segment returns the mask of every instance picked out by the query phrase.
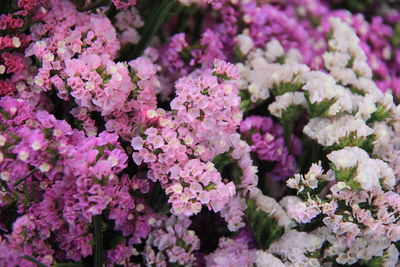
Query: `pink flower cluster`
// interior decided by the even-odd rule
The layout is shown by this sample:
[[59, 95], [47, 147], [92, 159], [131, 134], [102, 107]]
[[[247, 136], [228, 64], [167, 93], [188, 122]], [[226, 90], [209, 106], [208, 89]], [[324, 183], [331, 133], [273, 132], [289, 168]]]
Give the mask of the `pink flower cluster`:
[[[220, 174], [212, 162], [213, 158], [232, 149], [232, 156], [239, 160], [239, 165], [243, 170], [244, 176], [242, 182], [236, 186], [248, 186], [254, 184], [255, 177], [248, 154], [248, 148], [235, 132], [242, 115], [239, 109], [239, 100], [235, 84], [228, 80], [217, 78], [218, 74], [230, 78], [235, 78], [238, 74], [233, 65], [220, 61], [216, 61], [214, 70], [206, 69], [192, 74], [177, 81], [176, 86], [176, 97], [170, 102], [171, 112], [160, 109], [147, 111], [147, 117], [155, 122], [159, 127], [151, 126], [143, 131], [140, 135], [132, 139], [132, 146], [135, 151], [133, 155], [136, 164], [147, 163], [149, 167], [149, 177], [156, 181], [160, 181], [169, 196], [169, 200], [172, 204], [172, 212], [177, 215], [181, 214], [190, 215], [199, 213], [203, 204], [217, 212], [221, 210], [235, 194], [236, 190], [234, 182], [224, 183]], [[235, 146], [235, 142], [240, 142], [239, 147]]]

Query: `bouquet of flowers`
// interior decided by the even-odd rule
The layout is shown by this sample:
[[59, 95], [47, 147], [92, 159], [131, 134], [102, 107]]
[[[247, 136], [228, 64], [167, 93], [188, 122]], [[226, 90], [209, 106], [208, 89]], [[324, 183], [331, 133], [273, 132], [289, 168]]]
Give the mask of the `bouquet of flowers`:
[[285, 0], [5, 0], [0, 6], [0, 266], [18, 266], [93, 267], [114, 266], [219, 266], [224, 267], [337, 266], [398, 267], [400, 243], [400, 71], [400, 9], [396, 1]]

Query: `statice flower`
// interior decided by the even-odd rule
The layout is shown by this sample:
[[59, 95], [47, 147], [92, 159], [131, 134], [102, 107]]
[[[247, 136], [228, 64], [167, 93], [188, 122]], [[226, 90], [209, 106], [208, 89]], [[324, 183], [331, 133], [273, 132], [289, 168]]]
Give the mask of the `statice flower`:
[[[238, 48], [243, 57], [244, 55], [246, 59], [237, 64], [241, 74], [241, 78], [238, 83], [239, 89], [249, 92], [251, 102], [257, 102], [265, 100], [269, 98], [271, 94], [276, 95], [281, 95], [288, 91], [292, 91], [302, 84], [298, 77], [303, 73], [307, 72], [310, 69], [305, 65], [301, 64], [302, 60], [301, 56], [297, 50], [291, 49], [286, 53], [280, 42], [275, 39], [268, 42], [263, 49], [253, 47], [251, 37], [244, 35], [238, 35]], [[264, 74], [269, 72], [269, 76]]]
[[[399, 198], [398, 194], [392, 191], [394, 175], [389, 166], [379, 159], [370, 159], [365, 151], [355, 147], [350, 147], [343, 150], [335, 151], [328, 155], [329, 159], [333, 161], [332, 170], [324, 174], [320, 165], [313, 165], [306, 176], [296, 176], [287, 182], [288, 186], [297, 190], [300, 198], [290, 197], [285, 205], [289, 216], [300, 223], [310, 223], [319, 216], [325, 225], [315, 230], [317, 234], [324, 236], [330, 245], [325, 248], [324, 257], [334, 257], [339, 264], [352, 264], [360, 260], [370, 260], [374, 257], [378, 262], [386, 258], [385, 254], [390, 254], [392, 243], [398, 239], [397, 233], [398, 223], [393, 217], [397, 212], [396, 204]], [[317, 195], [327, 182], [334, 179], [338, 182], [330, 188], [331, 194], [327, 195], [325, 199], [320, 199]], [[384, 177], [380, 186], [380, 180], [375, 177]], [[392, 182], [391, 188], [388, 184], [388, 179]], [[368, 167], [372, 167], [373, 171], [368, 171]], [[375, 176], [374, 172], [383, 172]], [[360, 170], [353, 166], [361, 166]]]
[[291, 138], [290, 143], [291, 149], [288, 148], [285, 142], [284, 135], [284, 131], [281, 125], [273, 123], [272, 119], [267, 117], [251, 116], [241, 122], [240, 127], [240, 131], [248, 140], [251, 145], [252, 152], [256, 153], [259, 159], [271, 162], [277, 162], [276, 166], [269, 175], [276, 179], [285, 179], [293, 175], [296, 168], [295, 159], [295, 155], [299, 154], [301, 150], [300, 141], [293, 135]]
[[[130, 90], [126, 92], [125, 98], [116, 98], [120, 105], [118, 105], [108, 114], [104, 117], [106, 130], [110, 132], [117, 132], [124, 140], [130, 140], [138, 131], [142, 124], [148, 123], [149, 119], [146, 114], [148, 110], [155, 110], [157, 101], [156, 96], [156, 91], [160, 84], [157, 74], [158, 66], [153, 64], [148, 57], [144, 56], [129, 62], [129, 77], [124, 77], [123, 82]], [[125, 66], [123, 63], [119, 66]]]
[[0, 96], [15, 96], [18, 92], [18, 83], [25, 80], [27, 75], [30, 74], [30, 69], [31, 61], [24, 58], [24, 52], [32, 40], [31, 35], [27, 33], [24, 25], [31, 23], [33, 24], [39, 22], [47, 11], [46, 6], [49, 1], [45, 0], [41, 1], [19, 1], [13, 10], [4, 10], [0, 16], [0, 30], [4, 33], [0, 37]]
[[276, 267], [283, 267], [285, 266], [279, 258], [274, 256], [273, 254], [261, 250], [257, 250], [259, 251], [256, 251], [256, 258], [254, 264], [258, 267], [267, 267], [271, 266]]
[[262, 211], [267, 214], [271, 218], [277, 221], [277, 224], [282, 227], [287, 228], [291, 228], [293, 225], [291, 218], [289, 218], [286, 212], [280, 204], [274, 199], [263, 194], [258, 188], [255, 188], [250, 191], [250, 199], [253, 199], [258, 209]]
[[268, 251], [268, 252], [279, 256], [285, 264], [285, 266], [299, 266], [303, 265], [306, 266], [320, 266], [320, 262], [317, 259], [310, 256], [312, 253], [318, 251], [322, 246], [325, 240], [323, 236], [316, 234], [303, 232], [299, 232], [295, 230], [288, 230], [278, 241], [272, 244]]
[[0, 266], [62, 266], [77, 265], [100, 266], [262, 266], [372, 266], [395, 267], [399, 261], [400, 223], [400, 113], [399, 101], [400, 79], [400, 11], [393, 9], [393, 3], [363, 3], [359, 1], [291, 0], [283, 1], [239, 0], [111, 0], [15, 0], [2, 2], [0, 18]]
[[164, 80], [163, 96], [170, 94], [173, 89], [172, 86], [177, 79], [187, 75], [194, 70], [198, 68], [203, 68], [212, 67], [215, 59], [225, 60], [226, 56], [223, 52], [223, 45], [218, 35], [211, 29], [206, 29], [201, 35], [200, 39], [196, 42], [191, 43], [186, 39], [188, 39], [185, 33], [179, 33], [172, 36], [169, 42], [157, 49], [157, 55], [155, 58], [157, 64], [163, 67], [165, 73], [164, 77], [165, 81]]
[[[6, 184], [2, 183], [8, 190], [15, 191], [21, 182], [26, 182], [32, 186], [39, 186], [42, 180], [44, 186], [49, 180], [53, 180], [63, 173], [64, 169], [62, 162], [64, 158], [68, 157], [70, 147], [83, 137], [80, 133], [74, 130], [64, 121], [57, 121], [54, 116], [44, 111], [34, 112], [33, 108], [21, 99], [15, 99], [8, 97], [0, 98], [0, 108], [1, 112], [0, 119], [2, 126], [0, 129], [1, 148], [0, 153], [0, 177]], [[8, 202], [7, 198], [11, 196], [2, 192], [2, 207]]]
[[[141, 136], [134, 137], [131, 143], [134, 150], [139, 151], [132, 154], [137, 165], [143, 162], [148, 164], [150, 169], [149, 176], [155, 181], [160, 181], [169, 196], [169, 200], [172, 204], [172, 210], [174, 214], [181, 214], [190, 215], [198, 213], [203, 204], [217, 212], [222, 210], [236, 192], [235, 186], [246, 187], [254, 185], [256, 178], [255, 174], [256, 170], [251, 164], [248, 147], [235, 132], [240, 120], [239, 101], [235, 84], [228, 80], [219, 79], [210, 73], [214, 71], [209, 69], [180, 79], [176, 85], [177, 97], [171, 101], [171, 112], [167, 112], [161, 109], [147, 111], [147, 118], [152, 119], [157, 119], [161, 127], [159, 128], [150, 127], [143, 131]], [[238, 166], [242, 169], [243, 177], [239, 177], [237, 181], [223, 182], [220, 174], [212, 161], [217, 156], [224, 153], [228, 153], [238, 162]], [[223, 73], [226, 78], [230, 76], [230, 68], [227, 64], [227, 69], [218, 69], [219, 73]]]
[[136, 4], [136, 0], [112, 0], [113, 3], [117, 9], [126, 9], [130, 7], [135, 5]]
[[102, 55], [108, 55], [112, 60], [115, 56], [119, 47], [119, 43], [116, 36], [116, 32], [111, 23], [106, 17], [100, 14], [87, 14], [78, 12], [72, 3], [62, 0], [52, 1], [50, 10], [43, 19], [43, 23], [33, 25], [31, 29], [33, 41], [24, 54], [28, 57], [33, 56], [42, 64], [34, 78], [34, 85], [45, 91], [51, 90], [53, 85], [57, 90], [59, 98], [66, 98], [68, 94], [68, 90], [66, 85], [62, 81], [65, 77], [65, 69], [67, 61], [74, 60], [79, 56]]
[[336, 145], [339, 146], [345, 142], [347, 145], [368, 142], [368, 140], [374, 132], [366, 123], [365, 121], [360, 118], [356, 118], [350, 115], [344, 115], [335, 120], [327, 118], [315, 118], [311, 119], [309, 123], [304, 127], [304, 133], [311, 138], [317, 140], [321, 144], [328, 147]]
[[185, 266], [191, 266], [194, 264], [195, 260], [194, 252], [199, 249], [200, 242], [194, 231], [188, 229], [191, 223], [188, 218], [172, 216], [168, 218], [162, 217], [155, 221], [152, 227], [154, 228], [146, 242], [146, 246], [143, 255], [148, 266], [154, 265], [159, 266], [168, 266], [171, 264], [177, 264]]
[[382, 186], [387, 189], [392, 190], [396, 182], [394, 174], [392, 170], [387, 163], [379, 159], [370, 159], [367, 152], [357, 147], [348, 147], [341, 150], [334, 151], [327, 155], [328, 159], [333, 163], [336, 176], [339, 181], [355, 186], [360, 186], [363, 190], [372, 191], [373, 188]]
[[[303, 111], [302, 110], [306, 107], [306, 98], [304, 97], [304, 93], [300, 92], [288, 92], [281, 95], [277, 96], [274, 102], [268, 106], [268, 110], [272, 113], [271, 114], [279, 118], [283, 118], [288, 115], [290, 116], [291, 110], [299, 110], [295, 113]], [[287, 113], [286, 115], [286, 111], [288, 111]]]
[[230, 266], [234, 267], [245, 266], [250, 266], [254, 263], [256, 255], [256, 251], [248, 246], [246, 238], [239, 235], [237, 239], [221, 238], [219, 241], [218, 248], [211, 254], [206, 256], [206, 262], [207, 266]]
[[61, 90], [70, 90], [70, 94], [74, 97], [76, 103], [81, 107], [91, 110], [97, 110], [104, 116], [109, 115], [112, 111], [117, 110], [122, 107], [132, 89], [132, 85], [126, 64], [120, 63], [115, 63], [106, 56], [100, 56], [93, 54], [94, 55], [81, 56], [80, 59], [70, 59], [65, 61], [66, 85], [62, 84]]
[[122, 45], [133, 44], [137, 44], [140, 39], [140, 35], [137, 30], [142, 27], [144, 23], [138, 11], [135, 7], [131, 7], [131, 8], [124, 10], [120, 12], [116, 15], [116, 20], [114, 24], [117, 31], [117, 36], [121, 44]]

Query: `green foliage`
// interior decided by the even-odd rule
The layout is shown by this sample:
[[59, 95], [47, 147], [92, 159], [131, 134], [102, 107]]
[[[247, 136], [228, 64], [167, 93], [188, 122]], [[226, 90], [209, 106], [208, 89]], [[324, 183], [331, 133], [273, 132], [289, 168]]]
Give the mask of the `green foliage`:
[[[240, 185], [243, 174], [241, 169], [238, 165], [238, 161], [236, 159], [232, 158], [231, 153], [233, 150], [232, 147], [229, 151], [218, 155], [214, 158], [212, 162], [214, 163], [215, 167], [221, 174], [222, 175], [226, 174], [230, 180], [234, 182], [236, 186], [237, 185]], [[228, 172], [229, 173], [224, 173], [224, 172]]]
[[243, 62], [243, 61], [245, 57], [241, 51], [239, 45], [236, 45], [233, 51], [233, 55], [237, 63], [238, 62]]
[[351, 85], [346, 86], [348, 87], [353, 94], [362, 95], [360, 96], [365, 96], [365, 92], [362, 90]]
[[384, 260], [388, 258], [388, 256], [386, 255], [382, 256], [374, 257], [370, 260], [360, 260], [360, 264], [364, 265], [362, 266], [375, 267], [379, 267], [384, 266]]
[[281, 119], [284, 130], [284, 134], [286, 145], [290, 148], [291, 144], [290, 142], [294, 127], [297, 120], [303, 112], [303, 107], [299, 105], [292, 105], [285, 109], [282, 113], [282, 119]]
[[245, 215], [249, 226], [260, 249], [268, 249], [270, 245], [281, 237], [284, 233], [284, 229], [278, 225], [277, 221], [269, 216], [269, 214], [259, 209], [253, 199], [249, 199], [246, 201], [247, 207], [245, 211]]
[[373, 112], [371, 116], [367, 121], [367, 123], [371, 123], [379, 121], [382, 121], [389, 117], [390, 113], [388, 109], [382, 105], [378, 105], [377, 109], [374, 113]]
[[335, 172], [335, 176], [338, 181], [343, 182], [344, 182], [353, 189], [357, 190], [360, 189], [360, 184], [356, 181], [354, 179], [356, 175], [357, 169], [358, 168], [357, 166], [350, 168], [340, 169], [336, 168], [334, 164], [330, 164], [331, 169]]
[[308, 200], [309, 196], [314, 196], [321, 192], [325, 187], [328, 183], [328, 181], [326, 180], [321, 180], [323, 179], [319, 180], [318, 181], [318, 186], [314, 189], [313, 189], [309, 187], [305, 187], [302, 191], [298, 193], [298, 196], [304, 200]]
[[400, 22], [399, 22], [395, 25], [394, 30], [394, 32], [391, 39], [391, 42], [394, 47], [399, 47], [400, 45]]
[[293, 77], [292, 82], [282, 82], [280, 83], [276, 86], [272, 88], [271, 93], [275, 96], [283, 95], [284, 94], [288, 92], [294, 92], [298, 91], [302, 88], [303, 84], [303, 83], [299, 81], [295, 82]]
[[213, 75], [217, 77], [218, 78], [225, 80], [230, 80], [230, 78], [225, 74], [220, 74], [214, 71], [212, 74]]
[[171, 10], [175, 3], [175, 0], [162, 0], [161, 3], [153, 5], [155, 8], [151, 11], [145, 22], [145, 25], [142, 33], [142, 37], [136, 47], [128, 57], [128, 59], [133, 59], [139, 57], [147, 47], [156, 33], [162, 25], [166, 20]]
[[248, 91], [246, 90], [241, 90], [240, 93], [241, 99], [240, 106], [240, 110], [243, 112], [245, 112], [249, 110], [252, 104], [250, 97], [250, 95]]
[[336, 99], [334, 98], [318, 103], [311, 103], [310, 99], [310, 95], [308, 91], [307, 90], [304, 94], [308, 105], [307, 106], [307, 111], [310, 118], [319, 117], [329, 117], [329, 109], [336, 101]]
[[325, 148], [325, 149], [329, 151], [333, 151], [342, 149], [346, 147], [353, 146], [362, 148], [369, 153], [373, 151], [375, 136], [373, 134], [366, 137], [361, 138], [357, 138], [357, 134], [355, 131], [350, 133], [346, 136], [339, 139], [339, 143]]

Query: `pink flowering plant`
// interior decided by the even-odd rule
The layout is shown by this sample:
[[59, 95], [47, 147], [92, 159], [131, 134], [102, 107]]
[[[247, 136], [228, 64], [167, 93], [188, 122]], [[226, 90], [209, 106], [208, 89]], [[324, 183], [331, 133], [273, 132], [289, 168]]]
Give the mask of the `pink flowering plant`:
[[399, 267], [400, 231], [400, 10], [397, 1], [289, 0], [285, 1], [187, 0], [7, 0], [0, 3], [0, 267], [147, 266], [204, 266], [227, 267], [333, 266]]

